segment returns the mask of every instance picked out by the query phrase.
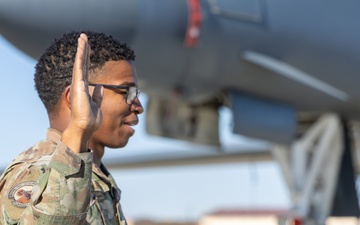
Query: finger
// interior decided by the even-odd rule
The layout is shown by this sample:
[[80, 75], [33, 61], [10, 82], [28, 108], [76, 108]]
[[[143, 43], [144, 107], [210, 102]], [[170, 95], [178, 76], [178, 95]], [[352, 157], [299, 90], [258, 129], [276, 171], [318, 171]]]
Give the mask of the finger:
[[87, 93], [89, 92], [88, 87], [89, 70], [90, 64], [90, 54], [91, 48], [88, 42], [87, 36], [84, 34], [86, 42], [85, 48], [86, 52], [85, 57], [83, 59], [83, 78], [85, 85], [85, 89]]
[[92, 96], [92, 100], [97, 103], [100, 108], [101, 104], [103, 97], [103, 86], [99, 85], [96, 85], [93, 92]]
[[86, 66], [87, 72], [89, 71], [90, 63], [90, 57], [91, 47], [89, 43], [88, 42], [87, 40], [86, 44], [87, 50], [87, 54], [86, 59], [87, 61], [86, 62], [87, 68]]
[[82, 37], [85, 41], [85, 52], [84, 56], [82, 60], [83, 65], [82, 70], [83, 68], [84, 78], [88, 79], [87, 78], [87, 74], [89, 69], [90, 61], [90, 45], [88, 43], [88, 37], [84, 34], [82, 33], [80, 36], [81, 39]]
[[100, 128], [102, 121], [102, 110], [99, 108], [95, 108], [94, 111], [95, 116], [96, 114], [95, 121], [94, 131]]
[[91, 106], [92, 104], [92, 110], [95, 116], [95, 130], [96, 130], [101, 126], [102, 120], [102, 112], [101, 108], [100, 108], [103, 97], [103, 86], [99, 85], [96, 85], [93, 89]]
[[85, 33], [81, 33], [80, 36], [82, 38], [87, 42], [88, 42], [88, 38], [86, 34]]
[[84, 66], [83, 68], [84, 61], [86, 65], [86, 63], [87, 41], [87, 37], [85, 34], [81, 34], [79, 38], [78, 39], [78, 45], [76, 54], [75, 59], [73, 71], [73, 77], [72, 81], [75, 82], [84, 80], [84, 76], [83, 72]]
[[93, 96], [94, 90], [96, 86], [88, 86], [88, 92], [90, 96]]

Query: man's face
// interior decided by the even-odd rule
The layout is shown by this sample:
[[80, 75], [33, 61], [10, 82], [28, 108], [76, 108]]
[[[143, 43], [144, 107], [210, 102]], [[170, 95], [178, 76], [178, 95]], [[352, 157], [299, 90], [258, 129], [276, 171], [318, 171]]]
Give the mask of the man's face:
[[[112, 89], [104, 88], [104, 93], [101, 105], [102, 113], [102, 122], [101, 126], [93, 135], [90, 144], [91, 149], [96, 150], [105, 148], [103, 147], [116, 148], [124, 147], [127, 143], [129, 139], [135, 132], [132, 127], [138, 123], [138, 116], [136, 115], [143, 113], [143, 108], [138, 98], [130, 105], [126, 101], [126, 90], [122, 89]], [[110, 61], [105, 63], [101, 70], [94, 72], [100, 74], [95, 74], [94, 79], [91, 80], [91, 83], [100, 84], [116, 85], [137, 86], [138, 84], [135, 66], [132, 61], [120, 60], [122, 61]]]

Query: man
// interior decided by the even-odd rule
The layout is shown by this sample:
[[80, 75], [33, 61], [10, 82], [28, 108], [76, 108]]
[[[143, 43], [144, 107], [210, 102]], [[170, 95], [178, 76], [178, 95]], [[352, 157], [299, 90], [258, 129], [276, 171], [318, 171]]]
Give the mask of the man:
[[116, 224], [125, 225], [126, 223], [120, 204], [120, 192], [111, 176], [101, 162], [105, 147], [114, 148], [124, 147], [134, 132], [132, 127], [138, 123], [138, 114], [142, 113], [143, 109], [138, 97], [139, 92], [136, 71], [133, 62], [135, 56], [133, 51], [125, 44], [118, 41], [107, 35], [101, 33], [89, 32], [82, 34], [78, 32], [71, 32], [54, 41], [39, 59], [36, 66], [35, 85], [39, 95], [47, 110], [50, 124], [46, 140], [39, 142], [16, 158], [8, 167], [0, 179], [0, 224]]

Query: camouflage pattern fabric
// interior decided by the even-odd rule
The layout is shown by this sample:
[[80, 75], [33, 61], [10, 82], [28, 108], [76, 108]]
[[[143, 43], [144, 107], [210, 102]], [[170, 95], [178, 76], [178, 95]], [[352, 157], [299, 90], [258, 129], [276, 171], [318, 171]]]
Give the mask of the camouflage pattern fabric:
[[18, 156], [7, 168], [0, 178], [0, 225], [15, 224], [55, 224], [68, 225], [89, 224], [93, 225], [101, 224], [108, 225], [106, 224], [127, 225], [126, 221], [121, 208], [120, 201], [121, 193], [112, 177], [102, 164], [100, 169], [92, 161], [92, 152], [76, 154], [60, 141], [61, 133], [53, 129], [49, 129], [47, 135], [47, 139], [39, 142], [29, 149]]

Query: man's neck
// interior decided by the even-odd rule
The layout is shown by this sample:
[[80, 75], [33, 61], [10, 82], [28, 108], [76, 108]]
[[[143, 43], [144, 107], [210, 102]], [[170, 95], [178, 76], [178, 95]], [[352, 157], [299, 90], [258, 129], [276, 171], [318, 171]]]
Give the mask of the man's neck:
[[101, 164], [101, 160], [104, 154], [104, 147], [102, 146], [96, 146], [92, 144], [90, 144], [90, 149], [92, 150], [93, 154], [93, 163], [95, 163], [99, 168]]

